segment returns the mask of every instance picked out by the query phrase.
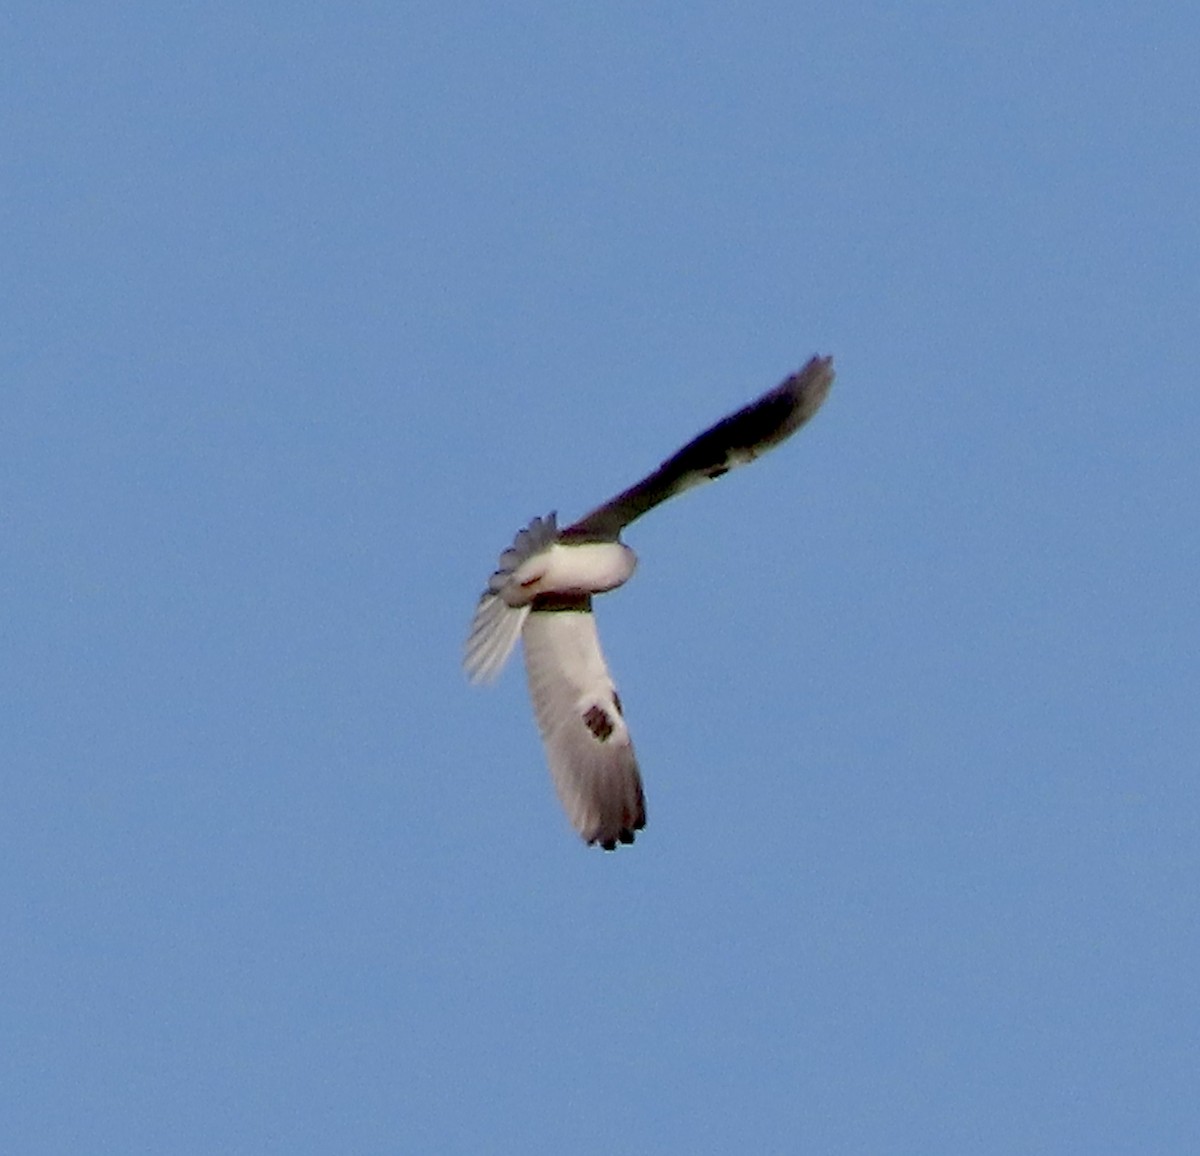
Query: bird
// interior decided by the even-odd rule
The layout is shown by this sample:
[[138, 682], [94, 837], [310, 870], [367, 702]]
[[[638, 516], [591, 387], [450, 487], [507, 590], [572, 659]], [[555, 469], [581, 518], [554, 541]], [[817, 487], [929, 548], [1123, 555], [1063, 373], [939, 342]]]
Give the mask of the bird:
[[631, 842], [647, 823], [644, 790], [622, 703], [602, 652], [593, 615], [593, 596], [614, 590], [632, 577], [637, 557], [620, 535], [629, 524], [662, 502], [751, 461], [791, 436], [820, 409], [834, 380], [832, 357], [813, 356], [797, 373], [695, 437], [649, 475], [564, 528], [558, 528], [556, 513], [533, 518], [503, 553], [478, 602], [465, 647], [464, 668], [471, 683], [494, 681], [521, 638], [531, 699], [555, 788], [568, 818], [582, 839], [607, 851]]

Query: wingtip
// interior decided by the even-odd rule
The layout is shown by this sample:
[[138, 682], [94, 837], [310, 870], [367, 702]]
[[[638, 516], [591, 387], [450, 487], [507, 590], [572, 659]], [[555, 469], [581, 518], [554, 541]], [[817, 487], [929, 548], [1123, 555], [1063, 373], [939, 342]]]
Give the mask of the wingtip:
[[646, 817], [645, 802], [640, 777], [635, 766], [633, 785], [634, 796], [631, 802], [626, 803], [618, 826], [606, 825], [607, 829], [588, 833], [580, 832], [589, 846], [597, 845], [606, 852], [614, 851], [618, 845], [632, 845], [638, 833], [646, 827]]
[[798, 372], [784, 382], [782, 388], [790, 392], [795, 401], [794, 423], [790, 423], [790, 433], [806, 422], [820, 409], [829, 393], [836, 376], [831, 355], [814, 355]]
[[620, 830], [615, 837], [611, 837], [600, 841], [594, 839], [589, 842], [593, 844], [598, 842], [601, 849], [607, 852], [612, 852], [620, 845], [632, 845], [635, 841], [636, 833], [645, 827], [644, 815], [635, 828], [626, 827]]

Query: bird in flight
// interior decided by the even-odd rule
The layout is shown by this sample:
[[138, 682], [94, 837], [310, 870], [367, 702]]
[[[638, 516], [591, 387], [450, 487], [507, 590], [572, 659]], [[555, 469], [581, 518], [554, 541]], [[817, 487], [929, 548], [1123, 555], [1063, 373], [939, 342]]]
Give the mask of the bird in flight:
[[694, 438], [650, 475], [565, 528], [558, 528], [555, 513], [533, 519], [505, 550], [478, 603], [466, 645], [464, 666], [472, 683], [495, 679], [521, 636], [531, 697], [555, 787], [568, 817], [584, 840], [611, 852], [620, 843], [629, 844], [646, 823], [644, 796], [638, 765], [618, 694], [602, 654], [592, 612], [592, 596], [620, 587], [633, 574], [637, 556], [619, 538], [624, 527], [666, 499], [745, 464], [791, 436], [822, 405], [834, 379], [832, 358], [815, 356], [796, 374]]

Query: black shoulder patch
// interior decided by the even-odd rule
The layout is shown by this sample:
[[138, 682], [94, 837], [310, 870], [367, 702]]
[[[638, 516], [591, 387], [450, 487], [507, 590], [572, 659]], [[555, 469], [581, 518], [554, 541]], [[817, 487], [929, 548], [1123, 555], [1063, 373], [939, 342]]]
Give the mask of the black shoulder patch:
[[532, 610], [536, 612], [575, 612], [590, 613], [592, 609], [592, 599], [590, 594], [578, 594], [554, 591], [538, 595], [533, 599]]
[[583, 720], [593, 735], [601, 742], [607, 741], [611, 735], [614, 729], [613, 723], [604, 709], [597, 705], [592, 705], [583, 716]]

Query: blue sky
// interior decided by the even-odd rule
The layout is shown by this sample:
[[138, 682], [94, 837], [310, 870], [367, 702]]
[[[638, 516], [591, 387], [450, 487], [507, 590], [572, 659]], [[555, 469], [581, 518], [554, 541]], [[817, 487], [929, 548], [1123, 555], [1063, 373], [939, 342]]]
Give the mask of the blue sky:
[[[0, 1136], [9, 1152], [479, 1152], [1181, 1153], [1200, 1137], [1200, 791], [1197, 786], [1200, 372], [1200, 16], [1185, 4], [341, 5], [14, 5], [1, 17], [0, 549], [0, 975]], [[645, 774], [650, 824], [635, 846], [607, 856], [578, 842], [553, 798], [518, 662], [492, 690], [468, 688], [458, 664], [475, 597], [514, 530], [537, 513], [577, 517], [818, 352], [835, 356], [839, 380], [815, 421], [763, 462], [659, 509], [629, 531], [640, 571], [596, 611]]]

